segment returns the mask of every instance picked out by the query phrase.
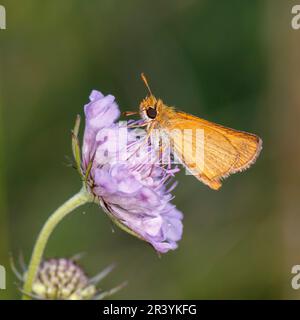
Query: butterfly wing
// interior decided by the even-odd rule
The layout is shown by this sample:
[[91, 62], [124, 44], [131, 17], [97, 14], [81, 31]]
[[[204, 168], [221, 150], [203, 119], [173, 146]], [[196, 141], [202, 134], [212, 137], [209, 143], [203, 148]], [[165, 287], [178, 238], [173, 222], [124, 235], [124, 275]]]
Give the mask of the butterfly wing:
[[250, 165], [254, 163], [260, 152], [262, 145], [262, 140], [257, 136], [253, 134], [228, 128], [185, 113], [170, 110], [165, 114], [164, 121], [160, 121], [160, 126], [167, 134], [171, 142], [173, 152], [176, 156], [194, 176], [211, 188], [216, 190], [221, 187], [221, 180], [233, 173], [247, 169]]

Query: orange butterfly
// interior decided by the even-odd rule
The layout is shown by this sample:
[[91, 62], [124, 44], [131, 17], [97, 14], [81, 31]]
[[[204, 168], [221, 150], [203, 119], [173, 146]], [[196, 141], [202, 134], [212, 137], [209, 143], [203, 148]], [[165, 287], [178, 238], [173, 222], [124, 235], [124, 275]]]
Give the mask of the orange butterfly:
[[[153, 129], [157, 129], [167, 136], [171, 143], [171, 149], [174, 154], [180, 161], [195, 177], [214, 190], [218, 190], [221, 186], [221, 180], [234, 173], [245, 170], [251, 166], [256, 160], [262, 148], [262, 141], [257, 135], [225, 127], [177, 110], [164, 104], [162, 100], [155, 97], [152, 93], [143, 73], [141, 76], [149, 92], [149, 96], [142, 100], [140, 104], [140, 114], [142, 118], [146, 120], [148, 135], [150, 135]], [[195, 154], [202, 155], [195, 160]], [[127, 115], [134, 114], [137, 112], [127, 112]], [[183, 134], [188, 131], [190, 134]], [[199, 148], [202, 152], [197, 152]]]

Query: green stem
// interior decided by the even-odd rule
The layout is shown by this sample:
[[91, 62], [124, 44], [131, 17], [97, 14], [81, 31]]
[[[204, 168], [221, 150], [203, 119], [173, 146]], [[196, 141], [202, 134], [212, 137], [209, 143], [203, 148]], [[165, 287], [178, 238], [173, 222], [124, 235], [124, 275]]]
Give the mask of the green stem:
[[54, 229], [64, 217], [68, 215], [72, 211], [78, 207], [88, 202], [92, 201], [91, 196], [86, 190], [84, 186], [80, 191], [68, 200], [55, 211], [48, 219], [41, 230], [34, 247], [23, 288], [23, 295], [22, 299], [26, 300], [30, 299], [30, 294], [32, 291], [32, 285], [37, 273], [43, 254], [45, 248], [49, 238]]

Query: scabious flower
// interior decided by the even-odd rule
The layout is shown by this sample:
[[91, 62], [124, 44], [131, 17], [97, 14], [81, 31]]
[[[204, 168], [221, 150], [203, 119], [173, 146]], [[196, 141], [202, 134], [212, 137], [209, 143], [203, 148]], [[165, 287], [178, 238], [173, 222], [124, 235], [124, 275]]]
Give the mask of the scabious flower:
[[[95, 276], [91, 278], [88, 277], [83, 268], [79, 266], [75, 258], [68, 259], [66, 258], [60, 258], [56, 259], [52, 258], [53, 259], [43, 260], [39, 267], [38, 272], [32, 286], [32, 293], [29, 295], [33, 298], [43, 300], [100, 300], [113, 294], [120, 290], [126, 283], [107, 291], [104, 291], [98, 288], [98, 283], [112, 271], [113, 265], [108, 267]], [[27, 271], [25, 269], [23, 277], [13, 265], [13, 269], [18, 278], [22, 281], [26, 278]]]
[[88, 188], [105, 211], [116, 224], [126, 231], [151, 244], [158, 252], [163, 253], [177, 248], [177, 243], [182, 237], [182, 213], [175, 208], [170, 202], [172, 198], [171, 192], [175, 185], [169, 186], [173, 176], [179, 170], [168, 165], [159, 164], [156, 156], [157, 152], [145, 136], [145, 131], [140, 129], [131, 129], [125, 124], [117, 123], [120, 113], [118, 106], [113, 95], [104, 96], [101, 92], [93, 90], [90, 96], [90, 102], [84, 106], [86, 122], [82, 150], [82, 161], [80, 167]]

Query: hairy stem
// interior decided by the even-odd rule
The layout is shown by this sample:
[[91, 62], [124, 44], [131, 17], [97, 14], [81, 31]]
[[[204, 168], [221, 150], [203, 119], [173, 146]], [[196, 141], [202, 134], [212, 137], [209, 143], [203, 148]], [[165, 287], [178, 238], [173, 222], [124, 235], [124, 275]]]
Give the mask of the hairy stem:
[[32, 291], [32, 286], [36, 276], [46, 245], [51, 234], [55, 228], [63, 218], [67, 216], [71, 212], [78, 207], [88, 202], [93, 201], [91, 196], [84, 187], [80, 191], [68, 200], [55, 211], [48, 219], [40, 232], [34, 247], [23, 288], [23, 295], [22, 299], [26, 300], [30, 299], [30, 295]]

